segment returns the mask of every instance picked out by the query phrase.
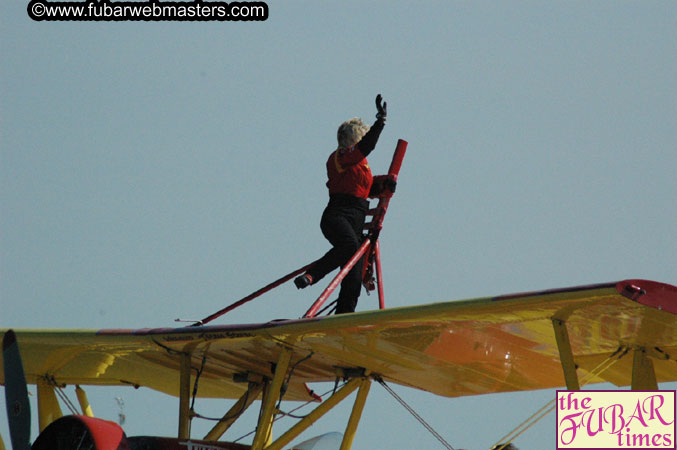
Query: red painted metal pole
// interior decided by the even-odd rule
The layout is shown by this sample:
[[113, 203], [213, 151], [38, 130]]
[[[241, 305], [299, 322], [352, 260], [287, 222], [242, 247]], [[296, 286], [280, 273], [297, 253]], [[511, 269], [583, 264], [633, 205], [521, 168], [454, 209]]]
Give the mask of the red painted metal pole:
[[[370, 211], [373, 216], [371, 221], [365, 229], [369, 229], [369, 235], [372, 241], [372, 245], [367, 252], [368, 257], [365, 258], [365, 270], [374, 260], [376, 265], [379, 301], [380, 310], [385, 308], [384, 295], [384, 290], [382, 280], [380, 257], [380, 252], [378, 239], [379, 235], [389, 203], [392, 194], [380, 198], [377, 207]], [[398, 175], [405, 155], [408, 143], [405, 140], [399, 139], [387, 174], [397, 180]]]
[[396, 148], [388, 173], [390, 175], [398, 175], [401, 167], [408, 143], [408, 142], [399, 138]]
[[378, 291], [379, 303], [379, 308], [384, 310], [385, 306], [384, 292], [382, 280], [382, 272], [380, 254], [380, 245], [378, 239], [374, 246], [374, 250], [376, 274], [376, 279]]
[[341, 270], [310, 308], [303, 317], [314, 317], [323, 304], [349, 272], [364, 254], [367, 250], [371, 242], [369, 238], [367, 238], [355, 254]]
[[271, 283], [236, 302], [191, 325], [194, 326], [204, 325], [209, 322], [244, 304], [282, 284], [299, 274], [304, 272], [314, 264], [311, 263]]

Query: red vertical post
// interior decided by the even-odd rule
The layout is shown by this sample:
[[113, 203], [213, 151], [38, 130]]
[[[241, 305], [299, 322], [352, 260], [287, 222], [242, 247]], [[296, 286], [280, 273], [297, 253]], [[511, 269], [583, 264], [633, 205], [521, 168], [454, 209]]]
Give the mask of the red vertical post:
[[[379, 243], [378, 238], [389, 203], [392, 194], [384, 197], [380, 198], [371, 222], [370, 231], [370, 235], [373, 239], [373, 243], [367, 253], [368, 257], [366, 258], [365, 267], [373, 261], [376, 265], [378, 289], [379, 301], [379, 309], [385, 309], [384, 290], [382, 279]], [[399, 139], [387, 174], [397, 180], [398, 175], [405, 155], [408, 143], [405, 140]]]
[[401, 167], [408, 143], [408, 142], [399, 138], [396, 148], [388, 173], [390, 175], [398, 175]]
[[378, 240], [377, 240], [374, 247], [375, 257], [375, 263], [377, 283], [378, 294], [379, 300], [379, 309], [385, 309], [384, 292], [382, 281], [382, 274], [380, 254], [380, 245]]

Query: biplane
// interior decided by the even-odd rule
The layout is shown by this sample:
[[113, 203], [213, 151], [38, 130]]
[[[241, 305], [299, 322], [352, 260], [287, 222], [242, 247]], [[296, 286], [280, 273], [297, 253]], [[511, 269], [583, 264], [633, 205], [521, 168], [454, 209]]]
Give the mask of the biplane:
[[[178, 328], [75, 330], [3, 330], [3, 356], [0, 382], [4, 385], [13, 450], [86, 448], [99, 450], [250, 449], [284, 449], [325, 414], [357, 390], [339, 448], [350, 450], [372, 383], [401, 385], [447, 397], [558, 388], [577, 390], [586, 383], [608, 382], [636, 390], [657, 390], [659, 383], [677, 381], [677, 286], [646, 280], [629, 280], [586, 286], [395, 308], [384, 307], [377, 238], [389, 198], [381, 198], [362, 247], [302, 318], [240, 325], [210, 325], [215, 318], [303, 272], [304, 267], [197, 323]], [[83, 388], [87, 386], [121, 386], [144, 387], [178, 398], [176, 437], [127, 436], [117, 424], [94, 417]], [[366, 258], [364, 284], [372, 290], [378, 284], [379, 310], [320, 317], [320, 308], [345, 273], [361, 257]], [[193, 403], [200, 398], [230, 399], [232, 406], [204, 437], [191, 435], [191, 422], [196, 419]], [[251, 444], [230, 442], [222, 437], [255, 401], [260, 409]], [[272, 427], [283, 401], [313, 403], [315, 408], [283, 432]], [[76, 387], [81, 414], [63, 416], [57, 398], [57, 391], [67, 385]], [[40, 433], [31, 448], [27, 384], [36, 385]], [[400, 142], [389, 173], [397, 175], [407, 143]], [[336, 383], [324, 399], [312, 390], [314, 383]]]

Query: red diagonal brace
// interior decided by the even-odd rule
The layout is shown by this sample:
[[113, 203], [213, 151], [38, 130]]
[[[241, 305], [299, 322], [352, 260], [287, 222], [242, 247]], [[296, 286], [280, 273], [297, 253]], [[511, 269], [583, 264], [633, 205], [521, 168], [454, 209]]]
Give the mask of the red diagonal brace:
[[305, 314], [303, 317], [314, 317], [323, 304], [336, 288], [346, 275], [355, 265], [367, 250], [370, 244], [370, 239], [366, 239], [352, 258], [343, 267], [337, 275]]
[[234, 309], [254, 299], [291, 279], [297, 275], [304, 272], [314, 264], [311, 263], [290, 273], [241, 299], [230, 305], [191, 325], [194, 326], [204, 325]]

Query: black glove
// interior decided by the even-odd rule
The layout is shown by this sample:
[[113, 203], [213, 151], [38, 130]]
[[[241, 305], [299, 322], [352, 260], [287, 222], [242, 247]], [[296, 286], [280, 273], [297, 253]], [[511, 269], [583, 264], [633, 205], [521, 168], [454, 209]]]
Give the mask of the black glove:
[[374, 198], [378, 198], [390, 195], [392, 195], [395, 191], [397, 183], [395, 177], [390, 175], [379, 175], [374, 177], [371, 189], [368, 197]]
[[381, 105], [382, 99], [382, 98], [381, 94], [378, 94], [376, 98], [376, 103], [377, 111], [376, 118], [385, 122], [387, 115], [387, 103], [385, 102], [384, 101]]

